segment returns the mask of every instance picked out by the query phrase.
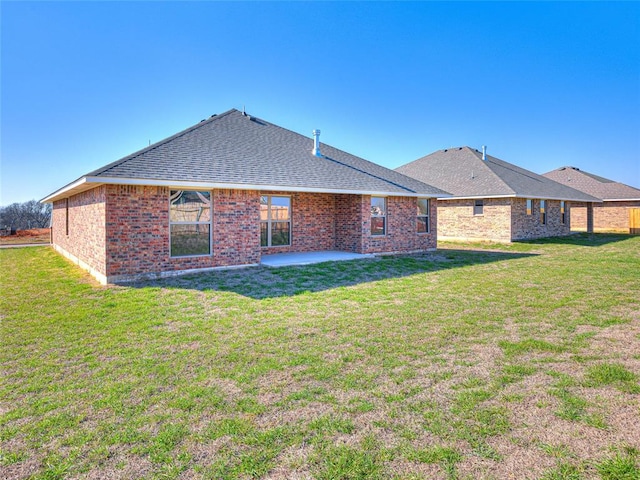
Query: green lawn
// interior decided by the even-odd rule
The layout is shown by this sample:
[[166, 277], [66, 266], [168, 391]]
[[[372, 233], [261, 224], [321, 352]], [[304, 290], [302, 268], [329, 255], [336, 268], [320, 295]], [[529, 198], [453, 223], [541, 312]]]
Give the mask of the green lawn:
[[253, 268], [190, 276], [126, 286], [103, 287], [47, 247], [0, 250], [0, 478], [56, 479], [61, 478], [263, 478], [276, 479], [439, 478], [640, 479], [640, 237], [582, 234], [571, 238], [507, 245], [444, 245], [435, 253], [277, 269]]

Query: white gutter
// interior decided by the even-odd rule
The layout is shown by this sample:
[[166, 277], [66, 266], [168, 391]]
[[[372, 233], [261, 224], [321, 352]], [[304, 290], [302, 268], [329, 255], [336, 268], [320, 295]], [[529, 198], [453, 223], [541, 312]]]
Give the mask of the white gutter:
[[487, 195], [465, 196], [457, 196], [441, 197], [437, 197], [438, 200], [465, 200], [478, 199], [501, 198], [512, 198], [535, 199], [553, 200], [564, 201], [581, 202], [598, 203], [601, 201], [597, 199], [589, 200], [585, 199], [565, 198], [553, 197], [536, 195], [534, 196], [526, 196], [514, 194], [509, 194], [505, 195]]
[[614, 199], [610, 199], [606, 198], [601, 201], [606, 202], [616, 202], [635, 201], [640, 201], [640, 198], [632, 198]]
[[76, 181], [56, 191], [44, 198], [40, 200], [40, 203], [49, 203], [53, 201], [57, 197], [58, 197], [68, 191], [76, 188], [83, 185], [83, 184], [87, 183], [87, 177], [82, 177]]
[[[296, 192], [321, 193], [348, 194], [365, 195], [407, 197], [435, 198], [437, 194], [432, 194], [408, 192], [393, 192], [358, 190], [344, 190], [332, 188], [304, 187], [277, 185], [243, 184], [237, 183], [177, 181], [102, 177], [92, 176], [82, 178], [66, 186], [41, 200], [40, 203], [49, 203], [58, 198], [62, 198], [65, 193], [84, 186], [80, 191], [86, 190], [102, 184], [132, 185], [141, 186], [158, 186], [173, 187], [181, 189], [200, 189], [204, 190], [221, 189]], [[91, 187], [85, 184], [92, 184]], [[442, 198], [448, 198], [441, 195]]]
[[[466, 196], [456, 196], [452, 195], [449, 197], [437, 197], [438, 200], [459, 200], [457, 199], [463, 200], [474, 199], [497, 198], [517, 198], [517, 195], [513, 194], [509, 194], [505, 195], [488, 195]], [[530, 198], [529, 196], [525, 198]]]

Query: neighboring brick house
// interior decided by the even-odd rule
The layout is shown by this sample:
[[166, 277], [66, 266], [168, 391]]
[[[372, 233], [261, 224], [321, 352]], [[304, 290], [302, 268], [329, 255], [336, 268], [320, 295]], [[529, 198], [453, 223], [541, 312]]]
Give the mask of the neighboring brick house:
[[274, 253], [333, 250], [366, 253], [425, 251], [436, 248], [436, 208], [433, 199], [447, 193], [426, 184], [319, 142], [319, 131], [314, 131], [315, 138], [305, 137], [234, 109], [211, 118], [151, 146], [83, 176], [41, 200], [53, 203], [52, 242], [55, 249], [89, 271], [103, 284], [225, 267], [259, 264], [262, 256]]
[[597, 199], [524, 169], [468, 147], [457, 147], [438, 151], [397, 168], [396, 171], [412, 177], [451, 193], [451, 197], [438, 199], [437, 209], [438, 239], [448, 240], [508, 242], [546, 237], [568, 235], [570, 231], [569, 219], [573, 202], [591, 202]]
[[[586, 172], [575, 167], [567, 166], [542, 174], [546, 177], [597, 198], [599, 202], [592, 205], [593, 211], [593, 232], [611, 232], [630, 233], [630, 208], [640, 208], [640, 189], [636, 188]], [[587, 230], [587, 212], [590, 207], [586, 204], [575, 204], [572, 209], [571, 226], [573, 230], [582, 231]]]

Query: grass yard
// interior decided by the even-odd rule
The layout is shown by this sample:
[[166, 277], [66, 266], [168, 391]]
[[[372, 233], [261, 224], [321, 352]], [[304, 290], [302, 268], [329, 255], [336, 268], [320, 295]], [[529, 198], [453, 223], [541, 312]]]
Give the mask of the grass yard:
[[448, 245], [434, 253], [276, 269], [254, 268], [183, 277], [127, 286], [101, 287], [48, 247], [0, 250], [0, 364], [0, 478], [61, 479], [141, 478], [398, 479], [530, 478], [535, 479], [640, 479], [640, 237], [581, 234], [571, 238], [505, 245]]

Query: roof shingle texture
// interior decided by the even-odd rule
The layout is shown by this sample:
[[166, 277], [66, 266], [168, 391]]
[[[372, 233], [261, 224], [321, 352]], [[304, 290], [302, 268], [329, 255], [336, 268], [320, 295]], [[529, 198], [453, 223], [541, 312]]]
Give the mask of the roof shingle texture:
[[397, 168], [397, 171], [449, 192], [456, 197], [475, 197], [514, 196], [524, 198], [540, 198], [594, 202], [598, 200], [589, 195], [517, 166], [494, 157], [487, 155], [486, 160], [482, 160], [482, 153], [468, 147], [457, 147], [449, 149], [440, 150]]
[[640, 199], [640, 189], [636, 188], [583, 171], [575, 167], [567, 166], [542, 174], [547, 178], [571, 187], [603, 200], [636, 200]]
[[189, 182], [220, 183], [354, 191], [421, 194], [433, 196], [447, 193], [429, 185], [325, 144], [321, 144], [322, 158], [312, 154], [313, 139], [245, 114], [234, 109], [204, 121], [158, 143], [87, 174], [88, 177], [99, 177]]

